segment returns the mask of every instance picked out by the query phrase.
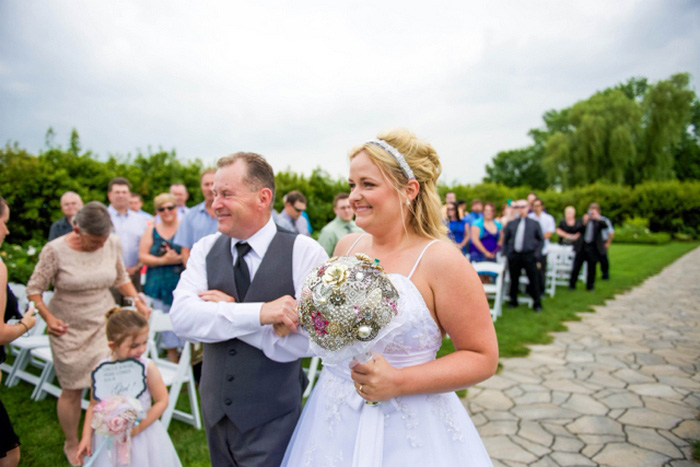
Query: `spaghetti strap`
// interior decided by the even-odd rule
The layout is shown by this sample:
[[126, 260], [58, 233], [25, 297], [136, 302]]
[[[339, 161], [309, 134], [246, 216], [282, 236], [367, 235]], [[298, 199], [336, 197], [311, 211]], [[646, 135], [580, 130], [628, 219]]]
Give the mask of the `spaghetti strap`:
[[364, 233], [359, 236], [358, 237], [348, 250], [345, 256], [349, 256], [351, 251], [352, 251], [357, 244], [366, 234]]
[[422, 258], [429, 247], [436, 242], [440, 241], [436, 239], [428, 243], [424, 248], [415, 263], [411, 271], [408, 276], [409, 281], [410, 280], [416, 269]]

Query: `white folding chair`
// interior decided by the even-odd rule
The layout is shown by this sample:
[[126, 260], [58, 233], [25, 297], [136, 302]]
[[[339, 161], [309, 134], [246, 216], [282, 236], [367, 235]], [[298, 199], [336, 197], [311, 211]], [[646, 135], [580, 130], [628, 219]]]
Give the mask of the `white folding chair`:
[[[151, 314], [148, 347], [148, 356], [156, 365], [166, 386], [170, 386], [168, 406], [161, 417], [161, 421], [167, 430], [172, 418], [191, 424], [197, 429], [201, 429], [202, 425], [194, 377], [190, 361], [191, 357], [191, 344], [186, 341], [181, 354], [178, 363], [173, 363], [159, 356], [156, 339], [158, 333], [173, 330], [169, 315], [159, 310], [153, 310]], [[187, 387], [190, 409], [189, 413], [175, 408], [178, 399], [184, 383]]]
[[316, 381], [318, 377], [318, 374], [320, 362], [320, 358], [316, 356], [311, 358], [310, 362], [309, 367], [304, 369], [307, 375], [309, 381], [307, 386], [302, 396], [304, 399], [309, 396]]
[[[48, 347], [40, 347], [31, 350], [31, 354], [34, 359], [42, 360], [44, 364], [42, 371], [39, 377], [39, 381], [36, 385], [31, 395], [31, 399], [37, 401], [45, 399], [46, 395], [49, 394], [57, 398], [60, 397], [62, 390], [60, 386], [54, 383], [55, 373], [51, 349]], [[81, 409], [86, 410], [90, 404], [89, 395], [89, 388], [85, 388], [82, 393], [81, 404]]]
[[493, 300], [493, 306], [490, 308], [492, 319], [495, 322], [502, 312], [503, 297], [504, 293], [505, 263], [483, 261], [471, 263], [478, 275], [495, 275], [495, 280], [493, 283], [483, 284], [484, 290], [489, 300]]

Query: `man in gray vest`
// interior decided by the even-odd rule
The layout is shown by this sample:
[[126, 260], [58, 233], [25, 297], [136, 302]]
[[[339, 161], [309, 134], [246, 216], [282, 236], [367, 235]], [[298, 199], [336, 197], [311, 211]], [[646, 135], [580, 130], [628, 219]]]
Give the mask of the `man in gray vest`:
[[174, 301], [170, 314], [175, 332], [186, 340], [204, 342], [204, 356], [200, 389], [204, 418], [212, 466], [279, 466], [301, 411], [301, 398], [306, 382], [299, 360], [283, 364], [270, 360], [259, 350], [243, 341], [263, 332], [264, 326], [282, 323], [294, 330], [298, 321], [294, 296], [300, 291], [306, 274], [328, 258], [324, 249], [311, 238], [278, 229], [270, 216], [275, 196], [275, 183], [273, 170], [263, 157], [252, 153], [238, 153], [220, 159], [214, 179], [214, 209], [218, 222], [218, 233], [204, 237], [193, 246], [187, 266], [174, 293]]

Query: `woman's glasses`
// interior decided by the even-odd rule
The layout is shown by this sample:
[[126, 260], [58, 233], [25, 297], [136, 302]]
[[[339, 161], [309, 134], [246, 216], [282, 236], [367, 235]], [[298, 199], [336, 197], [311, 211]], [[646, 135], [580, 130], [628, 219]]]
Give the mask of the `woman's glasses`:
[[177, 208], [175, 207], [177, 206], [164, 206], [156, 208], [158, 213], [166, 211], [164, 210], [172, 211]]

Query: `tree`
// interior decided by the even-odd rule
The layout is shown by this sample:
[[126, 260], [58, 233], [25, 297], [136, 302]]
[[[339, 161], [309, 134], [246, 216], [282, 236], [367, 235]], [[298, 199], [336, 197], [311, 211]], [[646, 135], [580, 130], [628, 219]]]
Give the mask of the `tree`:
[[487, 175], [484, 179], [484, 182], [491, 183], [499, 183], [509, 187], [528, 186], [534, 189], [546, 189], [548, 185], [548, 179], [542, 165], [542, 161], [543, 157], [542, 152], [537, 150], [537, 146], [533, 145], [526, 148], [500, 152], [492, 159], [492, 165], [486, 165], [486, 171]]

